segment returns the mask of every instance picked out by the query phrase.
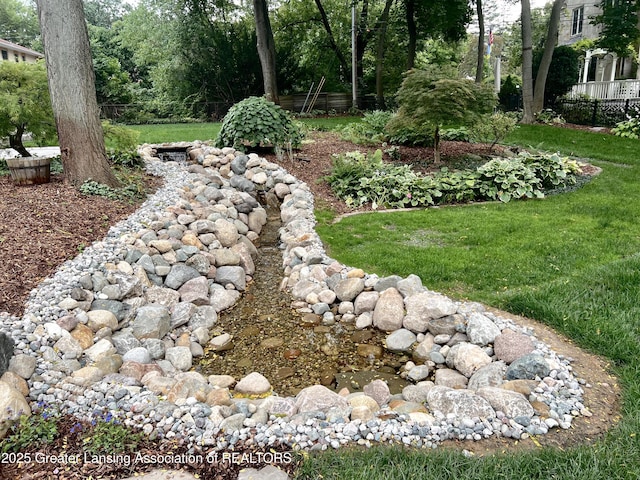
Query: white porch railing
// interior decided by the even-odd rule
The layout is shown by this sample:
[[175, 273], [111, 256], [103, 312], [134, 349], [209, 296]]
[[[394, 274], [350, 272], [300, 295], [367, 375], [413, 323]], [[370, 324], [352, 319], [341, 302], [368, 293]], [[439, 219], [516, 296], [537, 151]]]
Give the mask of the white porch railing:
[[568, 95], [569, 98], [576, 98], [585, 95], [591, 98], [598, 99], [609, 99], [616, 100], [635, 99], [640, 98], [640, 80], [616, 80], [610, 81], [581, 83], [574, 85], [571, 91]]

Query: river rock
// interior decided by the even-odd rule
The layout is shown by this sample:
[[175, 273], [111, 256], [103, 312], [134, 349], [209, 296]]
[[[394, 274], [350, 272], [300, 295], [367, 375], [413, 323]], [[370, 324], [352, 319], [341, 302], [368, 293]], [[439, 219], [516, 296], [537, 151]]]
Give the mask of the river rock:
[[507, 369], [505, 376], [507, 380], [525, 379], [534, 380], [537, 376], [541, 379], [549, 375], [550, 371], [549, 363], [540, 355], [532, 353], [521, 357], [512, 362]]
[[113, 344], [108, 340], [103, 338], [98, 341], [92, 346], [84, 351], [84, 355], [92, 361], [95, 362], [99, 360], [102, 356], [116, 354], [117, 351]]
[[14, 342], [12, 338], [3, 332], [0, 332], [0, 376], [6, 372], [9, 366], [10, 360], [14, 353]]
[[483, 346], [493, 343], [496, 337], [501, 334], [500, 329], [489, 318], [478, 312], [472, 312], [467, 317], [467, 326], [466, 333], [471, 343]]
[[195, 305], [207, 305], [209, 302], [209, 284], [205, 276], [200, 276], [184, 283], [179, 290], [181, 302], [190, 302]]
[[335, 408], [346, 410], [349, 406], [348, 401], [343, 397], [323, 386], [319, 385], [315, 385], [302, 389], [295, 398], [295, 403], [297, 411], [301, 413], [307, 412], [320, 411], [326, 412], [330, 409]]
[[488, 419], [495, 418], [496, 414], [490, 403], [483, 398], [467, 390], [456, 390], [446, 387], [436, 385], [429, 390], [427, 397], [427, 401], [430, 409], [435, 412], [440, 412], [446, 416], [452, 414], [459, 418], [466, 418], [470, 419], [476, 417], [483, 419]]
[[450, 368], [454, 368], [464, 375], [469, 378], [480, 368], [491, 363], [491, 359], [482, 348], [476, 345], [468, 343], [460, 343], [451, 348], [446, 358], [447, 364]]
[[215, 278], [216, 283], [225, 286], [229, 284], [232, 284], [236, 290], [244, 291], [246, 287], [246, 274], [243, 268], [239, 266], [222, 266], [217, 268]]
[[499, 386], [503, 383], [507, 366], [504, 362], [499, 361], [497, 362], [493, 362], [479, 369], [470, 377], [468, 387], [471, 390], [477, 390], [484, 387], [495, 387]]
[[336, 294], [338, 300], [350, 302], [356, 298], [364, 289], [364, 280], [360, 278], [347, 278], [342, 280], [337, 283], [333, 290]]
[[381, 293], [373, 313], [373, 325], [383, 331], [392, 332], [401, 328], [403, 323], [404, 313], [404, 301], [402, 295], [394, 288], [388, 288]]
[[497, 358], [509, 364], [517, 359], [534, 351], [535, 347], [530, 336], [514, 332], [509, 329], [505, 329], [503, 333], [495, 338], [494, 343], [494, 352]]
[[521, 394], [516, 392], [494, 387], [484, 387], [477, 390], [477, 394], [487, 400], [496, 411], [502, 411], [508, 418], [527, 417], [532, 418], [535, 412], [533, 408], [526, 398]]
[[388, 384], [384, 381], [380, 379], [377, 379], [364, 386], [363, 390], [364, 394], [374, 399], [379, 406], [383, 406], [387, 404], [391, 397], [391, 395]]
[[421, 278], [415, 274], [411, 274], [403, 279], [397, 282], [396, 288], [404, 297], [408, 297], [420, 293], [425, 290], [424, 289]]
[[8, 366], [8, 370], [27, 380], [32, 376], [35, 370], [37, 361], [36, 362], [36, 358], [29, 355], [23, 354], [19, 354], [12, 357], [10, 361]]
[[167, 288], [174, 290], [178, 290], [183, 284], [192, 279], [200, 277], [200, 274], [195, 268], [179, 263], [172, 266], [170, 271], [166, 278], [164, 283]]
[[399, 329], [392, 332], [385, 340], [386, 348], [393, 353], [400, 353], [409, 352], [416, 341], [416, 335], [408, 329]]
[[117, 318], [111, 311], [105, 310], [94, 310], [87, 312], [88, 320], [87, 325], [94, 333], [104, 327], [108, 327], [113, 331], [117, 330], [118, 326], [118, 322]]
[[147, 349], [143, 347], [139, 346], [128, 350], [122, 355], [122, 361], [125, 362], [131, 361], [143, 364], [151, 363], [152, 359], [151, 355]]
[[466, 389], [469, 379], [465, 376], [455, 370], [444, 368], [442, 369], [437, 369], [435, 373], [434, 381], [435, 385], [447, 387], [455, 389]]
[[132, 326], [133, 335], [140, 340], [151, 338], [162, 338], [170, 331], [170, 317], [169, 312], [166, 307], [158, 304], [148, 304], [138, 309], [135, 319]]
[[219, 218], [214, 223], [214, 232], [218, 240], [223, 247], [230, 247], [234, 245], [238, 242], [239, 235], [238, 230], [235, 224], [225, 219]]
[[28, 403], [23, 395], [16, 389], [4, 381], [0, 381], [0, 439], [4, 438], [8, 430], [14, 421], [18, 420], [21, 415], [31, 416], [31, 410]]
[[244, 395], [257, 396], [263, 395], [271, 391], [271, 386], [268, 380], [261, 374], [257, 372], [253, 372], [242, 378], [235, 386], [235, 391]]

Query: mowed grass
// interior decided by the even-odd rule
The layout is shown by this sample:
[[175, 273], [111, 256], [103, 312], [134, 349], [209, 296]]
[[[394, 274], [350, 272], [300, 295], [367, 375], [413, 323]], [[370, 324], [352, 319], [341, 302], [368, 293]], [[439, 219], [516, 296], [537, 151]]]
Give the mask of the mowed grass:
[[352, 449], [310, 456], [299, 471], [299, 478], [401, 479], [408, 478], [441, 479], [547, 478], [568, 479], [640, 479], [640, 221], [640, 143], [603, 134], [542, 126], [522, 126], [508, 138], [508, 142], [593, 159], [593, 163], [603, 168], [603, 173], [581, 189], [542, 200], [435, 208], [422, 211], [366, 214], [347, 218], [334, 225], [319, 225], [318, 229], [333, 258], [380, 275], [417, 273], [428, 288], [445, 292], [455, 298], [477, 300], [537, 319], [563, 332], [584, 348], [610, 359], [612, 372], [620, 377], [624, 396], [622, 421], [594, 445], [562, 449], [543, 448], [530, 453], [504, 453], [482, 458], [467, 458], [457, 451], [424, 452], [381, 447], [366, 451]]
[[[139, 143], [157, 143], [191, 141], [199, 140], [203, 141], [215, 139], [221, 127], [221, 122], [214, 123], [193, 123], [159, 124], [131, 125], [127, 128], [140, 132]], [[333, 130], [351, 122], [359, 121], [359, 117], [339, 116], [341, 117], [313, 118], [304, 118], [299, 120], [311, 130], [320, 130], [322, 131]]]

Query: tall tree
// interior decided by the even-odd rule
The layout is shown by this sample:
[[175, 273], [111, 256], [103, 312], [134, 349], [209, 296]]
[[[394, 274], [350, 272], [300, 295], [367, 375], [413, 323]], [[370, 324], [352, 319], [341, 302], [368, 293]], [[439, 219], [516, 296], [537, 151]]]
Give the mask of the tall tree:
[[536, 77], [535, 82], [532, 109], [534, 113], [540, 112], [544, 108], [545, 88], [547, 78], [557, 40], [561, 12], [564, 5], [564, 0], [554, 0], [548, 26], [547, 33], [544, 45], [544, 49]]
[[478, 20], [479, 31], [478, 40], [478, 46], [477, 59], [475, 81], [477, 83], [481, 83], [483, 75], [484, 69], [484, 39], [485, 31], [484, 18], [484, 14], [482, 6], [482, 0], [475, 0], [476, 4], [476, 9]]
[[523, 106], [523, 117], [521, 123], [528, 124], [534, 123], [535, 119], [533, 107], [533, 89], [532, 66], [532, 37], [530, 0], [521, 0], [521, 19], [522, 55], [522, 84]]
[[597, 45], [623, 57], [628, 55], [628, 50], [629, 46], [634, 45], [637, 53], [638, 42], [640, 41], [640, 0], [603, 0], [598, 4], [602, 10], [601, 14], [595, 17], [594, 22], [602, 26], [602, 31]]
[[377, 108], [383, 110], [386, 108], [384, 96], [384, 87], [383, 83], [384, 65], [385, 43], [390, 9], [395, 0], [386, 0], [384, 8], [377, 25], [376, 60], [376, 100]]
[[37, 0], [38, 15], [44, 47], [51, 100], [55, 118], [66, 181], [78, 186], [89, 179], [111, 186], [116, 186], [118, 182], [111, 171], [106, 154], [103, 135], [96, 98], [95, 83], [89, 41], [82, 0]]
[[272, 29], [270, 24], [268, 8], [266, 0], [253, 0], [255, 24], [256, 22], [257, 48], [262, 69], [265, 95], [268, 100], [278, 104], [279, 100], [277, 82], [275, 46]]
[[39, 34], [37, 16], [34, 9], [19, 0], [0, 0], [0, 38], [4, 39], [23, 46], [33, 48], [38, 48], [37, 41]]

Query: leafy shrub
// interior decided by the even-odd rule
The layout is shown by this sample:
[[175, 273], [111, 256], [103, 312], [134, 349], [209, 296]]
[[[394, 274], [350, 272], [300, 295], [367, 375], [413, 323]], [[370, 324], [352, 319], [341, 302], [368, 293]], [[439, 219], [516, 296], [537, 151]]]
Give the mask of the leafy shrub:
[[477, 191], [479, 183], [479, 175], [477, 171], [473, 170], [451, 171], [445, 167], [434, 175], [434, 179], [437, 184], [439, 189], [443, 193], [439, 203], [448, 204], [473, 202], [477, 196]]
[[509, 74], [502, 84], [500, 90], [498, 94], [499, 103], [502, 108], [506, 110], [511, 110], [515, 107], [517, 108], [519, 98], [521, 91], [520, 86], [518, 80], [515, 79]]
[[532, 154], [527, 152], [523, 152], [518, 155], [518, 159], [525, 165], [533, 171], [535, 176], [541, 181], [542, 188], [547, 189], [553, 189], [563, 186], [572, 185], [576, 183], [576, 175], [581, 171], [577, 162], [566, 157], [562, 157], [558, 154]]
[[520, 159], [507, 159], [495, 158], [477, 169], [480, 176], [479, 192], [483, 198], [496, 199], [506, 203], [513, 199], [538, 197], [536, 198], [541, 198], [545, 196], [540, 190], [541, 186], [541, 182], [535, 175], [534, 171], [528, 167]]
[[83, 441], [84, 450], [92, 454], [118, 453], [133, 452], [142, 440], [142, 434], [134, 432], [119, 422], [111, 413], [107, 413], [96, 418], [91, 422], [92, 428], [91, 434], [85, 437]]
[[545, 109], [535, 114], [536, 121], [547, 125], [564, 124], [565, 122], [564, 118], [559, 114], [555, 112], [551, 109]]
[[340, 135], [341, 139], [360, 145], [374, 145], [382, 143], [386, 140], [385, 128], [390, 119], [393, 117], [393, 113], [379, 110], [366, 113], [363, 117], [360, 122], [353, 122], [346, 125], [340, 130]]
[[406, 118], [395, 115], [391, 119], [387, 125], [387, 130], [388, 142], [394, 144], [412, 146], [424, 146], [428, 147], [433, 146], [434, 133], [435, 129], [430, 125], [415, 123]]
[[304, 137], [288, 113], [275, 104], [262, 97], [250, 97], [231, 107], [224, 119], [219, 133], [215, 141], [217, 147], [231, 146], [244, 151], [249, 148], [261, 146], [266, 147], [277, 147], [285, 149], [291, 146], [298, 146]]
[[463, 126], [456, 128], [443, 128], [440, 135], [442, 140], [447, 141], [457, 141], [468, 142], [470, 139], [470, 133], [468, 128]]
[[614, 135], [625, 138], [636, 139], [636, 140], [640, 138], [640, 109], [637, 107], [635, 107], [635, 112], [634, 116], [628, 116], [628, 120], [621, 122], [617, 123], [615, 127], [611, 131]]
[[517, 127], [517, 115], [513, 113], [505, 113], [501, 111], [497, 111], [490, 115], [485, 116], [471, 128], [471, 136], [474, 141], [481, 143], [490, 143], [490, 150], [492, 150], [496, 144], [502, 140]]

